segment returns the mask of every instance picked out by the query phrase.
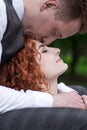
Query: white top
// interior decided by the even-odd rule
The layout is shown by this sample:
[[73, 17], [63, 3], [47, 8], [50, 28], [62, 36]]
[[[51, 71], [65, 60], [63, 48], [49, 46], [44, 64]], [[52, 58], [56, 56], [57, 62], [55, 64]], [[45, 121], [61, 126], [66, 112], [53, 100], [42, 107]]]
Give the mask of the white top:
[[[13, 109], [27, 107], [41, 106], [44, 107], [51, 107], [53, 103], [53, 99], [51, 95], [46, 93], [37, 92], [33, 91], [31, 91], [27, 94], [26, 92], [26, 94], [23, 92], [24, 93], [16, 91], [8, 88], [2, 87], [0, 84], [0, 112], [7, 111]], [[0, 60], [1, 62], [2, 48], [1, 41], [3, 37], [3, 35], [6, 29], [7, 23], [6, 8], [6, 4], [5, 6], [4, 0], [0, 0]], [[12, 3], [13, 1], [13, 5], [20, 19], [21, 20], [22, 20], [24, 11], [23, 0], [13, 0]], [[17, 3], [19, 2], [20, 4]]]
[[[50, 104], [52, 104], [52, 99], [50, 94], [46, 93], [44, 93], [36, 91], [28, 90], [25, 92], [23, 90], [19, 91], [12, 89], [4, 87], [1, 86], [0, 89], [0, 113], [6, 112], [11, 110], [23, 108], [36, 107], [47, 107], [51, 106]], [[70, 88], [63, 83], [59, 83], [61, 84], [58, 84], [58, 87], [59, 91], [63, 92], [67, 92], [76, 91], [74, 90], [71, 88]], [[50, 103], [49, 102], [50, 100]]]
[[62, 82], [58, 84], [58, 88], [59, 92], [70, 92], [74, 91], [77, 92], [77, 91], [69, 87]]
[[[0, 112], [4, 112], [15, 109], [30, 107], [52, 107], [53, 101], [53, 99], [51, 95], [47, 93], [45, 93], [34, 91], [29, 90], [25, 93], [24, 91], [18, 91], [8, 88], [1, 86], [0, 87]], [[6, 29], [7, 23], [6, 8], [4, 1], [5, 0], [0, 0], [0, 60], [1, 62], [2, 48], [1, 41], [3, 37], [3, 35]], [[13, 5], [20, 19], [21, 20], [22, 20], [23, 14], [24, 13], [23, 0], [20, 0], [20, 3], [19, 0], [13, 0]], [[63, 84], [59, 85], [62, 86], [63, 86]], [[17, 3], [19, 2], [20, 4]]]

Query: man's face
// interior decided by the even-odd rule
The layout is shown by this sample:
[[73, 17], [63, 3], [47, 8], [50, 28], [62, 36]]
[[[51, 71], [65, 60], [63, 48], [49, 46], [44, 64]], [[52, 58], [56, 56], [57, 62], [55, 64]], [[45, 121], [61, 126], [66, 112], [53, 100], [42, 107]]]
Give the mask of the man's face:
[[[32, 0], [32, 2], [31, 2], [28, 0], [26, 5], [26, 9], [25, 13], [27, 15], [23, 15], [25, 16], [23, 19], [23, 30], [25, 34], [33, 35], [32, 36], [33, 38], [37, 40], [41, 41], [47, 45], [51, 43], [55, 40], [59, 38], [61, 39], [64, 38], [68, 37], [75, 34], [75, 33], [79, 32], [81, 25], [81, 18], [76, 19], [72, 20], [69, 20], [65, 21], [64, 19], [68, 19], [67, 15], [66, 17], [65, 15], [63, 19], [63, 20], [56, 19], [56, 18], [55, 14], [57, 10], [55, 9], [58, 8], [58, 1], [50, 0], [46, 1], [42, 0]], [[26, 13], [27, 12], [31, 12], [30, 14]]]
[[81, 21], [78, 19], [70, 21], [65, 22], [57, 20], [54, 20], [51, 18], [50, 17], [48, 21], [48, 19], [43, 22], [44, 23], [38, 24], [38, 26], [34, 28], [33, 33], [34, 31], [37, 40], [39, 40], [39, 39], [43, 41], [44, 44], [48, 45], [54, 41], [55, 40], [59, 38], [60, 39], [68, 37], [73, 35], [78, 32], [79, 32], [81, 24]]

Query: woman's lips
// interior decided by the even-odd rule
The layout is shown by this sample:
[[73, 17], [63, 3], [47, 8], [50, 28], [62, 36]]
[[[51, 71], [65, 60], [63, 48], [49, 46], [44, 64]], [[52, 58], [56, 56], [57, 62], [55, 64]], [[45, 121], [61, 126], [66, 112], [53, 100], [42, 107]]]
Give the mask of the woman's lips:
[[58, 62], [63, 61], [60, 57], [56, 62]]

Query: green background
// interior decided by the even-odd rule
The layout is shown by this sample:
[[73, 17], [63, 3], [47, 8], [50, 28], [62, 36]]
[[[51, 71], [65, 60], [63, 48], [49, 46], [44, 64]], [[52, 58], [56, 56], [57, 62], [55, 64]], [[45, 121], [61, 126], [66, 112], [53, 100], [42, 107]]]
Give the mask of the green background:
[[81, 85], [87, 87], [87, 33], [85, 34], [77, 34], [71, 37], [63, 39], [59, 39], [52, 43], [50, 46], [57, 47], [61, 49], [61, 53], [60, 55], [63, 59], [68, 65], [69, 67], [67, 71], [61, 76], [60, 76], [59, 80], [61, 83], [61, 81], [67, 84], [68, 85]]

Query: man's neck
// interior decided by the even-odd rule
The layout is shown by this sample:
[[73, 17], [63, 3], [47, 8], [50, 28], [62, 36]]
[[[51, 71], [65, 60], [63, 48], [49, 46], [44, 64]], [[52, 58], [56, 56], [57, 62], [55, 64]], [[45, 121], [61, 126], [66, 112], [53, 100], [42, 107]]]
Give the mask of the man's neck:
[[23, 0], [24, 2], [24, 12], [22, 22], [23, 32], [25, 32], [25, 30], [28, 30], [30, 23], [30, 12], [31, 14], [30, 8], [31, 4], [31, 0]]

